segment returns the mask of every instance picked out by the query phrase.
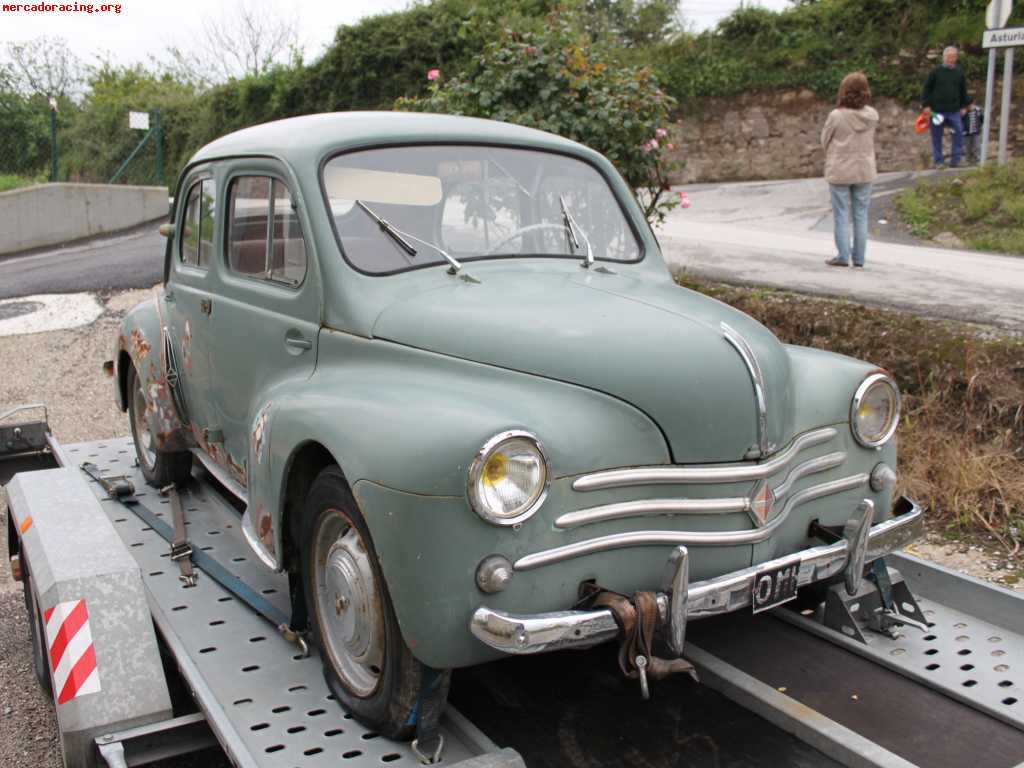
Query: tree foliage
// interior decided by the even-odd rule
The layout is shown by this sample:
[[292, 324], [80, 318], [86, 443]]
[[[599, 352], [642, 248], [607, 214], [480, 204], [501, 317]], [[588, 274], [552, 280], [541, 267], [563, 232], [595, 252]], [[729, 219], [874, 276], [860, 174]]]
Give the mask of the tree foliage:
[[554, 133], [582, 142], [609, 157], [634, 191], [649, 220], [661, 220], [676, 201], [666, 194], [668, 187], [667, 127], [675, 101], [660, 89], [650, 69], [621, 66], [583, 32], [572, 15], [557, 13], [550, 15], [542, 31], [521, 33], [506, 28], [463, 72], [435, 80], [425, 96], [398, 99], [397, 109], [446, 113], [488, 118], [514, 123]]
[[[874, 93], [916, 103], [926, 72], [935, 62], [925, 57], [931, 51], [953, 43], [964, 51], [960, 61], [974, 87], [983, 87], [985, 59], [980, 46], [987, 0], [802, 0], [782, 13], [755, 6], [742, 7], [725, 19], [716, 28], [697, 35], [684, 34], [665, 41], [648, 51], [669, 92], [682, 101], [711, 97], [727, 97], [753, 90], [808, 87], [827, 100], [833, 98], [843, 76], [857, 69], [867, 73]], [[1024, 9], [1016, 9], [1014, 19], [1024, 19]]]

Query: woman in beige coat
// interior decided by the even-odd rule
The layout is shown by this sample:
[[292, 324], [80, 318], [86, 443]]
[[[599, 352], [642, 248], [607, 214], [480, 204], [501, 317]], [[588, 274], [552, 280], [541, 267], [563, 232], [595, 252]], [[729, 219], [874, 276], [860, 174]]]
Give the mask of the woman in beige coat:
[[[868, 213], [872, 183], [877, 175], [874, 145], [874, 137], [879, 118], [877, 111], [869, 105], [871, 94], [866, 76], [861, 71], [846, 75], [839, 88], [837, 108], [829, 114], [820, 138], [825, 152], [825, 177], [830, 185], [837, 255], [825, 261], [827, 265], [845, 267], [852, 261], [854, 267], [864, 267], [868, 227]], [[850, 225], [851, 211], [853, 222], [852, 255]]]

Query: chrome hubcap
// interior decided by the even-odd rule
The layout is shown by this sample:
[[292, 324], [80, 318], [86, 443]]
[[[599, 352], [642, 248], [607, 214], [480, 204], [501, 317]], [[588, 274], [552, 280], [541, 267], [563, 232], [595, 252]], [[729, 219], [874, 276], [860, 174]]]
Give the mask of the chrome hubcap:
[[152, 469], [155, 464], [156, 454], [153, 436], [146, 417], [147, 405], [140, 381], [137, 377], [135, 383], [136, 385], [132, 397], [132, 416], [136, 449], [139, 460], [144, 463], [147, 469]]
[[384, 661], [384, 622], [382, 602], [369, 554], [356, 528], [338, 512], [333, 511], [325, 517], [317, 533], [315, 550], [316, 586], [316, 608], [324, 648], [334, 669], [347, 689], [358, 697], [370, 696], [378, 686]]

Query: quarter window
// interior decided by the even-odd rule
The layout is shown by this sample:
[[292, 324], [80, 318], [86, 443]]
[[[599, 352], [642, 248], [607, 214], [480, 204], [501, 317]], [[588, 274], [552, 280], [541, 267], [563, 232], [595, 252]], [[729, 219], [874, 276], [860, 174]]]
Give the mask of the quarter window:
[[180, 243], [180, 256], [182, 263], [203, 268], [208, 267], [213, 250], [216, 209], [215, 186], [213, 179], [204, 179], [195, 183], [190, 189], [186, 198], [186, 204]]
[[231, 270], [238, 274], [294, 286], [300, 285], [308, 268], [304, 240], [292, 197], [287, 186], [278, 179], [264, 176], [241, 176], [232, 181], [230, 195], [230, 228], [228, 240], [228, 263]]

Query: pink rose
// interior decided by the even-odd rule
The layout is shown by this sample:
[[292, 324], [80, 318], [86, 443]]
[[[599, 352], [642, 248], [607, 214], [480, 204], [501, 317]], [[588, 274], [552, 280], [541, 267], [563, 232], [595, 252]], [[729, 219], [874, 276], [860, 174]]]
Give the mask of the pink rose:
[[666, 143], [666, 148], [670, 151], [674, 150], [674, 148], [675, 148], [673, 143], [668, 143], [667, 145]]
[[667, 136], [667, 130], [663, 128], [657, 128], [655, 132], [656, 137], [663, 138]]
[[659, 142], [653, 138], [641, 146], [645, 152], [650, 152], [659, 149]]
[[435, 81], [439, 79], [441, 74], [439, 69], [435, 68], [427, 71], [427, 77], [428, 81]]
[[680, 208], [687, 209], [691, 207], [692, 203], [689, 198], [685, 191], [679, 191], [679, 198]]

